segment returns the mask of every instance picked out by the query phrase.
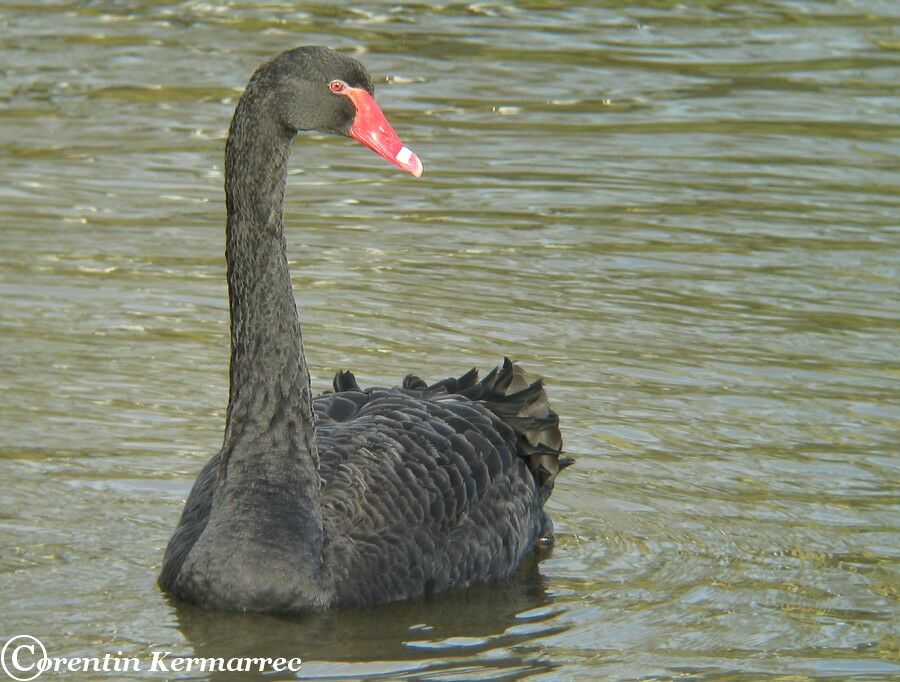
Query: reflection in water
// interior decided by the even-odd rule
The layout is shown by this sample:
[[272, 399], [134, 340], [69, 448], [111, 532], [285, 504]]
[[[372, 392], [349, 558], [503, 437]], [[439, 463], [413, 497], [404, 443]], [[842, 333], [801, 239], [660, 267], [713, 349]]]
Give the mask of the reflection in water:
[[174, 603], [179, 628], [196, 657], [301, 657], [304, 662], [300, 677], [313, 678], [377, 673], [398, 676], [408, 673], [438, 672], [455, 673], [471, 668], [477, 654], [491, 649], [491, 656], [476, 663], [481, 669], [504, 673], [500, 679], [511, 679], [519, 674], [553, 670], [554, 664], [541, 656], [540, 647], [531, 643], [535, 639], [567, 630], [556, 617], [562, 609], [554, 607], [533, 559], [511, 579], [499, 584], [457, 590], [427, 598], [363, 609], [340, 609], [297, 617], [282, 617], [214, 612]]

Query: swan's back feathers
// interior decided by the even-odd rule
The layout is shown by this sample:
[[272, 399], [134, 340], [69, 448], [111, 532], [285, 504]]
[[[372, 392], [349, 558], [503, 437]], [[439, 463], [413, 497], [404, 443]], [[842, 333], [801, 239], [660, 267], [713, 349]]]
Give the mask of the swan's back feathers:
[[[478, 371], [474, 368], [457, 379], [446, 379], [424, 389], [425, 393], [443, 388], [449, 393], [455, 393], [482, 404], [515, 431], [517, 438], [517, 453], [526, 458], [530, 469], [541, 486], [551, 484], [560, 470], [574, 462], [571, 458], [560, 457], [562, 450], [562, 441], [557, 414], [551, 408], [541, 379], [529, 383], [521, 366], [505, 357], [503, 365], [494, 368], [481, 382], [477, 381]], [[425, 386], [425, 382], [409, 374], [404, 381], [404, 388]]]
[[[515, 432], [517, 453], [526, 460], [529, 468], [541, 487], [550, 486], [560, 470], [575, 462], [571, 457], [561, 457], [563, 447], [558, 415], [551, 409], [542, 379], [529, 383], [521, 366], [505, 357], [503, 364], [495, 368], [479, 383], [477, 367], [458, 377], [450, 377], [429, 385], [415, 374], [407, 374], [402, 383], [402, 392], [422, 400], [438, 400], [442, 394], [464, 398], [482, 405]], [[352, 400], [358, 409], [366, 399], [362, 396], [389, 389], [370, 388], [363, 392], [351, 371], [339, 371], [333, 381], [334, 391], [343, 395], [321, 396], [315, 403], [319, 417], [325, 416], [336, 421], [345, 421], [353, 416], [347, 399]], [[354, 397], [343, 394], [350, 391]]]
[[541, 381], [529, 383], [518, 366], [507, 360], [479, 382], [476, 370], [429, 385], [415, 375], [407, 375], [400, 388], [372, 387], [362, 391], [351, 372], [340, 372], [334, 379], [335, 392], [315, 399], [324, 518], [333, 541], [329, 548], [339, 604], [361, 604], [419, 596], [451, 587], [494, 580], [510, 574], [541, 537], [552, 535], [552, 525], [542, 509], [560, 468], [561, 441], [556, 414], [550, 410]]

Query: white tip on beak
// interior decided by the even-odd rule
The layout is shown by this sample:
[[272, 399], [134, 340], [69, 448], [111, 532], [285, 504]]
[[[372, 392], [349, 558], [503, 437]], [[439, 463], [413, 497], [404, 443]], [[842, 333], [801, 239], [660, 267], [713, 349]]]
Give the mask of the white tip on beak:
[[416, 155], [407, 147], [403, 146], [396, 154], [395, 159], [399, 166], [413, 175], [418, 178], [423, 174], [423, 165]]

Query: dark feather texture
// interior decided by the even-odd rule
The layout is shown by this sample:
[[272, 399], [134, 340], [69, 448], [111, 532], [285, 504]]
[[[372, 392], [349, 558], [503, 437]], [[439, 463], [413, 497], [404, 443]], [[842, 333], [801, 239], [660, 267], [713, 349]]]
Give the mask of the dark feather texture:
[[339, 94], [346, 85], [374, 112], [371, 79], [358, 61], [323, 47], [300, 47], [280, 54], [257, 69], [237, 106], [226, 145], [226, 254], [231, 326], [229, 399], [223, 449], [201, 470], [168, 546], [159, 578], [160, 585], [179, 599], [211, 608], [286, 613], [404, 599], [508, 576], [553, 528], [543, 508], [559, 470], [571, 462], [560, 458], [562, 445], [557, 416], [550, 408], [541, 381], [528, 382], [522, 369], [507, 359], [480, 381], [475, 370], [431, 384], [409, 374], [398, 388], [361, 389], [352, 373], [343, 371], [334, 377], [334, 392], [313, 399], [288, 264], [282, 220], [283, 195], [292, 140], [300, 129], [351, 135], [360, 113], [350, 99]]
[[[360, 605], [420, 596], [452, 587], [491, 581], [511, 574], [542, 537], [552, 534], [552, 525], [542, 509], [558, 470], [571, 462], [560, 458], [561, 439], [553, 411], [534, 408], [547, 402], [540, 381], [510, 394], [510, 388], [521, 388], [521, 368], [507, 360], [479, 383], [476, 370], [429, 385], [414, 377], [406, 377], [401, 388], [372, 387], [360, 391], [352, 372], [338, 372], [333, 383], [339, 390], [313, 399], [320, 464], [322, 510], [326, 528], [325, 563], [333, 572], [334, 591], [329, 605]], [[200, 474], [168, 551], [160, 582], [174, 585], [181, 563], [205, 526], [211, 506], [219, 458], [214, 457]]]

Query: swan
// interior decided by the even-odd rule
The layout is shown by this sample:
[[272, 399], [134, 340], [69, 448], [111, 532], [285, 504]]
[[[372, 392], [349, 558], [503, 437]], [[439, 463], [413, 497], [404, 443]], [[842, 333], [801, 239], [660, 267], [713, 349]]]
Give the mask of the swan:
[[425, 596], [453, 588], [509, 577], [542, 540], [552, 538], [552, 523], [543, 509], [559, 471], [572, 461], [563, 456], [557, 415], [551, 410], [541, 381], [528, 382], [521, 367], [507, 359], [479, 381], [477, 370], [430, 384], [409, 374], [398, 388], [360, 388], [351, 372], [338, 372], [332, 392], [313, 398], [286, 255], [282, 208], [290, 146], [297, 132], [311, 130], [351, 137], [417, 178], [424, 170], [418, 157], [402, 143], [374, 99], [372, 79], [355, 59], [324, 47], [306, 46], [287, 50], [259, 66], [235, 108], [225, 150], [226, 255], [231, 324], [230, 386], [223, 445], [198, 475], [164, 555], [158, 584], [176, 599], [210, 609], [275, 613], [299, 613], [346, 606], [361, 606]]

